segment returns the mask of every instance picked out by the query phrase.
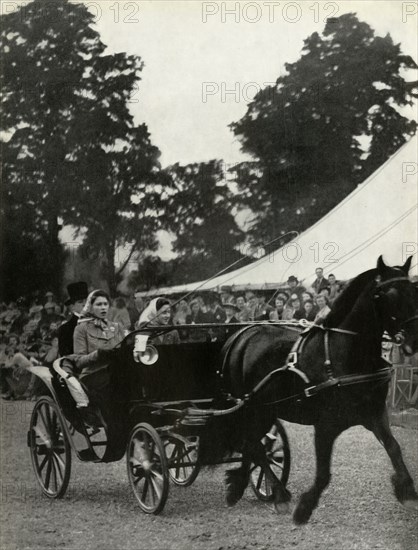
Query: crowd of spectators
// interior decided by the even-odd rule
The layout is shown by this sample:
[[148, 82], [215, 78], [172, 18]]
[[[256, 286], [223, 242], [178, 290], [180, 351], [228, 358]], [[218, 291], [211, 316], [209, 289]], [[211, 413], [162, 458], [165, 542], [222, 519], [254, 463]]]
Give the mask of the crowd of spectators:
[[[197, 293], [187, 299], [172, 300], [170, 325], [214, 324], [231, 324], [259, 321], [298, 321], [302, 319], [316, 323], [323, 322], [341, 288], [332, 274], [327, 279], [323, 276], [322, 269], [317, 268], [317, 277], [309, 289], [302, 286], [295, 276], [291, 276], [283, 288], [267, 291], [252, 291], [232, 292], [231, 288], [223, 287], [220, 293], [210, 292]], [[30, 298], [21, 297], [16, 301], [0, 305], [0, 372], [3, 399], [25, 398], [34, 399], [40, 390], [36, 379], [26, 368], [31, 362], [49, 365], [59, 356], [58, 341], [58, 328], [69, 319], [72, 313], [72, 304], [59, 302], [51, 291], [42, 296], [38, 295]], [[120, 324], [125, 333], [139, 328], [139, 318], [150, 301], [138, 291], [128, 298], [119, 296], [114, 299], [108, 315], [109, 320]], [[200, 341], [207, 338], [208, 330], [183, 331], [179, 328], [180, 340]], [[216, 337], [216, 331], [211, 331], [210, 335]], [[221, 335], [228, 336], [227, 328]]]

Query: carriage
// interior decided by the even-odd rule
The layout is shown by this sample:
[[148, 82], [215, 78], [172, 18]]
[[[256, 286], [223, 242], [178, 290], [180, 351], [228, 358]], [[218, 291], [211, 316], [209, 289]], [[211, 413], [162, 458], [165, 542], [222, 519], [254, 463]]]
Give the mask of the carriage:
[[91, 400], [96, 406], [95, 422], [83, 416], [70, 395], [58, 362], [51, 371], [44, 367], [32, 367], [32, 371], [43, 379], [50, 393], [36, 403], [31, 418], [28, 440], [35, 473], [44, 493], [51, 498], [63, 497], [70, 478], [72, 448], [80, 460], [98, 462], [118, 461], [126, 454], [128, 478], [142, 511], [156, 514], [162, 511], [167, 498], [170, 480], [181, 487], [191, 484], [198, 474], [200, 466], [235, 461], [241, 465], [226, 472], [227, 502], [232, 505], [239, 501], [250, 481], [258, 498], [273, 502], [278, 511], [286, 509], [291, 495], [286, 488], [290, 465], [290, 452], [286, 432], [278, 419], [315, 426], [316, 477], [312, 486], [301, 495], [292, 517], [298, 525], [308, 521], [331, 477], [331, 457], [335, 440], [350, 427], [360, 425], [371, 431], [385, 448], [395, 471], [392, 481], [396, 498], [408, 508], [418, 510], [418, 496], [396, 440], [391, 432], [386, 405], [391, 369], [381, 356], [381, 343], [384, 331], [410, 355], [417, 350], [417, 292], [408, 276], [412, 256], [402, 266], [388, 267], [380, 256], [376, 268], [362, 273], [351, 282], [335, 303], [323, 326], [313, 326], [308, 330], [291, 322], [238, 325], [236, 333], [228, 336], [224, 325], [181, 326], [184, 330], [208, 332], [206, 340], [172, 345], [149, 345], [149, 340], [177, 327], [152, 328], [129, 334], [115, 352], [110, 365], [110, 395], [92, 395]]
[[[200, 443], [208, 420], [217, 419], [220, 427], [226, 418], [245, 406], [244, 401], [227, 394], [223, 382], [219, 355], [225, 340], [225, 325], [190, 325], [181, 327], [184, 333], [206, 335], [203, 341], [184, 341], [179, 344], [152, 344], [153, 337], [161, 334], [161, 328], [151, 328], [130, 333], [118, 347], [110, 364], [110, 383], [108, 396], [90, 395], [95, 414], [87, 418], [82, 409], [78, 409], [67, 385], [61, 365], [62, 359], [58, 359], [51, 368], [40, 366], [30, 367], [31, 372], [42, 379], [49, 392], [37, 400], [32, 412], [27, 442], [30, 450], [34, 473], [44, 495], [52, 499], [63, 497], [70, 482], [72, 454], [85, 462], [111, 462], [121, 460], [126, 453], [127, 473], [131, 487], [142, 511], [149, 514], [159, 514], [163, 509], [168, 496], [170, 482], [183, 488], [193, 483], [204, 463], [200, 449]], [[290, 450], [285, 428], [277, 419], [262, 441], [268, 461], [274, 473], [284, 486], [288, 482], [290, 468]], [[262, 468], [253, 464], [251, 471], [251, 485], [257, 497], [265, 501], [273, 500], [271, 486]], [[240, 457], [236, 453], [223, 459], [222, 463], [240, 462]], [[302, 328], [294, 323], [286, 323], [296, 337]], [[253, 324], [230, 326], [229, 330], [244, 331]], [[180, 327], [165, 327], [165, 332]]]

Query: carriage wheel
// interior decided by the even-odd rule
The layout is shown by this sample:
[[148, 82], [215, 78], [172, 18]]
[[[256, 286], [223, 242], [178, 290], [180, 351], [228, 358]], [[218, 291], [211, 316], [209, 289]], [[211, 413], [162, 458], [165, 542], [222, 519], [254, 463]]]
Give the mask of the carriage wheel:
[[[290, 450], [288, 438], [284, 427], [278, 419], [263, 439], [262, 441], [266, 451], [266, 455], [272, 471], [276, 478], [278, 478], [285, 487], [287, 483], [290, 471]], [[257, 497], [263, 501], [272, 501], [273, 497], [271, 483], [266, 478], [264, 469], [258, 466], [252, 465], [250, 477], [251, 485]]]
[[169, 484], [169, 478], [167, 462], [164, 446], [158, 433], [152, 426], [146, 423], [140, 423], [134, 427], [129, 438], [127, 449], [127, 470], [131, 486], [141, 508], [145, 513], [152, 514], [159, 514], [163, 509], [168, 496]]
[[31, 416], [28, 438], [28, 444], [30, 448], [31, 458], [36, 478], [42, 489], [43, 494], [50, 498], [60, 498], [64, 496], [70, 479], [71, 469], [71, 448], [65, 432], [64, 421], [57, 405], [50, 397], [42, 397], [36, 403]]
[[192, 484], [198, 476], [200, 470], [198, 444], [198, 437], [190, 437], [186, 443], [179, 439], [168, 436], [165, 442], [166, 448], [166, 454], [168, 461], [169, 475], [174, 484], [179, 486], [186, 487]]

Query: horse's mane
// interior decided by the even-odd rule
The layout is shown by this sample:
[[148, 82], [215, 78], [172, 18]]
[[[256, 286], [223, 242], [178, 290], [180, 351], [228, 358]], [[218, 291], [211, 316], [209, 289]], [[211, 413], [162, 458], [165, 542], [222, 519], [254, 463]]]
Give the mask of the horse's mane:
[[333, 304], [331, 311], [328, 315], [323, 326], [330, 327], [336, 326], [343, 321], [352, 309], [357, 299], [365, 289], [375, 278], [377, 273], [377, 269], [371, 269], [361, 274], [354, 278], [337, 298]]

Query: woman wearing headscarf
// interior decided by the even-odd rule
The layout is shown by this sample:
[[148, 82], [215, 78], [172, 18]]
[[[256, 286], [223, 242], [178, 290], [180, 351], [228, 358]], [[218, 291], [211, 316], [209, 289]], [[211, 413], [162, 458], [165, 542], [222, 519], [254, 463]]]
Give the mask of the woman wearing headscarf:
[[[154, 298], [142, 313], [138, 322], [138, 328], [147, 327], [163, 327], [169, 324], [171, 317], [171, 309], [170, 300], [163, 298]], [[177, 330], [171, 330], [152, 337], [151, 341], [155, 344], [176, 344], [180, 342], [179, 334]]]
[[90, 293], [81, 314], [74, 332], [73, 340], [74, 346], [74, 355], [77, 368], [80, 373], [80, 378], [89, 390], [103, 390], [109, 383], [108, 361], [107, 354], [100, 351], [110, 351], [124, 339], [124, 333], [122, 327], [117, 323], [108, 320], [107, 315], [109, 310], [110, 300], [108, 295], [105, 291], [98, 289]]

